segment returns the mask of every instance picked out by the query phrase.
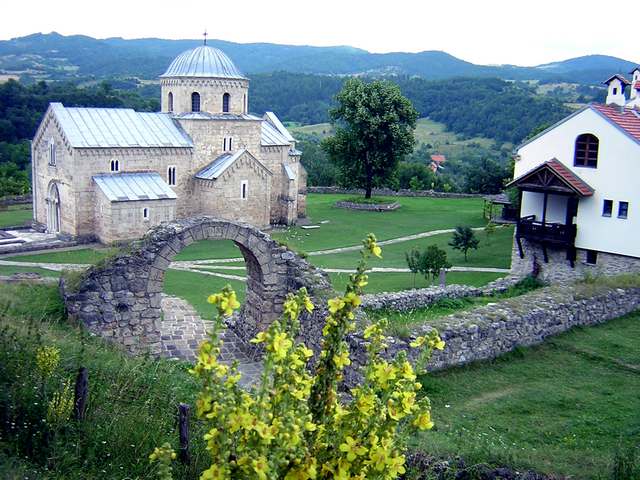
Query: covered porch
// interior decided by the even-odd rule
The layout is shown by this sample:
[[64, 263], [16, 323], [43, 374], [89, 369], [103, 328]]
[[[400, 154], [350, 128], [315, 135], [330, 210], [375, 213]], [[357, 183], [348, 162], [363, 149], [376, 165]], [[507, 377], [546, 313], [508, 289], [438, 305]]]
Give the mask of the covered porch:
[[574, 221], [577, 214], [580, 199], [593, 195], [594, 190], [557, 159], [552, 159], [542, 164], [512, 181], [507, 187], [518, 187], [521, 197], [521, 208], [516, 230], [516, 240], [520, 257], [524, 259], [524, 251], [522, 245], [522, 239], [538, 243], [542, 247], [545, 263], [548, 262], [547, 247], [564, 248], [567, 252], [567, 258], [573, 266], [576, 257], [575, 240], [578, 228]]

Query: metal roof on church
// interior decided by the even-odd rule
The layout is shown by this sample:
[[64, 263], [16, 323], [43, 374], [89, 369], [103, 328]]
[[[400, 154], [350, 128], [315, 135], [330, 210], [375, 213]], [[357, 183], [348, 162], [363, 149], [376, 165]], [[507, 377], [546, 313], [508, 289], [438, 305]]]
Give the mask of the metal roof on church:
[[247, 150], [241, 149], [233, 153], [225, 153], [216, 158], [213, 162], [208, 165], [195, 174], [196, 178], [207, 180], [215, 180]]
[[238, 79], [246, 79], [240, 71], [226, 54], [220, 50], [207, 45], [203, 45], [194, 49], [186, 51], [182, 53], [172, 61], [165, 73], [160, 77], [208, 77]]
[[289, 146], [290, 142], [271, 124], [266, 121], [262, 121], [261, 136], [261, 146]]
[[120, 148], [143, 147], [166, 147], [189, 148], [193, 147], [193, 142], [180, 126], [168, 114], [158, 113], [137, 112], [132, 109], [114, 108], [86, 108], [66, 107], [60, 103], [51, 103], [50, 107], [71, 146], [75, 148]]
[[132, 173], [100, 174], [92, 177], [100, 189], [111, 202], [152, 200], [173, 199], [178, 198], [173, 191], [157, 172], [134, 172]]

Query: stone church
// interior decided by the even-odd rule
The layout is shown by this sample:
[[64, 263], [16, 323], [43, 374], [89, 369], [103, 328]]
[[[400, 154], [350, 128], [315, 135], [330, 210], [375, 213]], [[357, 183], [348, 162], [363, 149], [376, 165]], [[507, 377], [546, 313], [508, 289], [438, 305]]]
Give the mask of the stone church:
[[261, 118], [248, 113], [249, 97], [249, 81], [223, 52], [206, 44], [180, 54], [161, 77], [161, 113], [150, 113], [118, 108], [70, 108], [58, 103], [50, 104], [32, 142], [32, 183], [34, 219], [50, 232], [75, 236], [95, 236], [104, 243], [140, 238], [150, 228], [165, 221], [202, 214], [248, 223], [260, 227], [276, 224], [292, 224], [306, 212], [306, 173], [301, 163], [295, 140], [275, 115], [269, 111]]

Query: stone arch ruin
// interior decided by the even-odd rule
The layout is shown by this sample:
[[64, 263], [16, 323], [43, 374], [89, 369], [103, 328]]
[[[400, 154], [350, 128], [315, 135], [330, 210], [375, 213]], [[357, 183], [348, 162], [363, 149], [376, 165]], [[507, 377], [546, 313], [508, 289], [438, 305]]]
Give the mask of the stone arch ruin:
[[331, 286], [325, 273], [317, 269], [293, 252], [275, 242], [265, 233], [249, 225], [204, 216], [179, 220], [159, 225], [150, 231], [126, 253], [121, 254], [89, 269], [76, 285], [70, 285], [68, 280], [61, 279], [61, 288], [70, 317], [83, 323], [90, 331], [124, 346], [130, 352], [159, 354], [161, 350], [160, 322], [162, 321], [161, 300], [165, 272], [175, 255], [191, 243], [207, 239], [228, 239], [236, 243], [245, 259], [247, 271], [247, 287], [246, 298], [237, 321], [231, 326], [240, 338], [247, 340], [270, 325], [282, 312], [282, 305], [287, 294], [305, 286], [313, 298], [329, 290]]

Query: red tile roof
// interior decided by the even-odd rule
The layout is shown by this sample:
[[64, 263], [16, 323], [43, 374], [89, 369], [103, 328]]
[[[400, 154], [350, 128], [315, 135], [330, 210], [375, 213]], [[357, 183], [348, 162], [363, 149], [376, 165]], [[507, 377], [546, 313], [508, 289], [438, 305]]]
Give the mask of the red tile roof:
[[640, 112], [634, 109], [624, 108], [617, 106], [597, 104], [592, 104], [591, 108], [597, 111], [610, 121], [615, 124], [635, 139], [640, 142]]
[[446, 161], [446, 159], [445, 155], [439, 154], [435, 154], [430, 157], [432, 161], [438, 163], [442, 163]]
[[583, 196], [593, 196], [594, 190], [561, 162], [555, 158], [542, 164], [548, 166], [576, 191]]
[[591, 187], [557, 159], [554, 158], [542, 164], [541, 164], [510, 182], [506, 187], [517, 186], [522, 181], [544, 169], [551, 170], [552, 173], [578, 195], [584, 197], [593, 195], [594, 191], [592, 187]]

